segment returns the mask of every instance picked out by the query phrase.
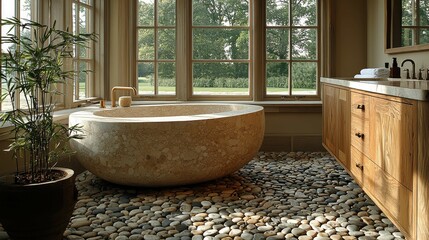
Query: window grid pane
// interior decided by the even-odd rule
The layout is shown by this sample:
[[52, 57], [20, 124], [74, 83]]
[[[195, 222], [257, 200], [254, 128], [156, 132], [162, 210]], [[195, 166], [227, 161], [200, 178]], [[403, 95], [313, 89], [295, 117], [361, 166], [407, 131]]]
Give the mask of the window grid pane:
[[292, 83], [292, 95], [317, 95], [317, 63], [313, 62], [293, 62], [292, 65], [293, 80]]
[[155, 94], [154, 79], [155, 79], [154, 68], [154, 62], [139, 62], [138, 65], [137, 69], [138, 73], [138, 94], [151, 95]]
[[192, 19], [193, 26], [224, 26], [222, 27], [231, 26], [249, 26], [249, 1], [231, 0], [233, 1], [212, 0], [214, 1], [200, 0], [192, 0]]
[[266, 83], [267, 91], [266, 89], [267, 94], [272, 95], [289, 95], [289, 62], [267, 62], [266, 65]]
[[220, 62], [211, 62], [197, 63], [197, 62], [193, 64], [193, 95], [249, 95], [249, 80], [248, 76], [249, 68], [249, 63]]

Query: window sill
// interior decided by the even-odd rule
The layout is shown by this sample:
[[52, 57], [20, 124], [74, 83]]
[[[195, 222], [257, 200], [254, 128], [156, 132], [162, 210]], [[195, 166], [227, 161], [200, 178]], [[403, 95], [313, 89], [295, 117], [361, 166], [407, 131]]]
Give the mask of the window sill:
[[[169, 104], [192, 103], [228, 103], [245, 104], [256, 105], [264, 107], [265, 111], [266, 112], [317, 112], [322, 113], [322, 101], [133, 101], [132, 104], [135, 105], [142, 105], [165, 104]], [[108, 107], [110, 106], [110, 102], [107, 102], [106, 105]]]

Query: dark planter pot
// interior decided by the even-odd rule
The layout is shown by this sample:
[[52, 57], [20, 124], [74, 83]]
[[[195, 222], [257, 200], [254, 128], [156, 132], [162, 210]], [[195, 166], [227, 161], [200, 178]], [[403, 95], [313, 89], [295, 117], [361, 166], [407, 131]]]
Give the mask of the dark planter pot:
[[55, 169], [66, 172], [66, 176], [59, 180], [37, 184], [21, 185], [14, 184], [13, 176], [6, 176], [0, 177], [0, 222], [11, 238], [15, 240], [43, 240], [58, 240], [63, 239], [63, 234], [70, 220], [77, 198], [77, 191], [75, 187], [75, 180], [74, 171], [70, 169], [60, 168]]

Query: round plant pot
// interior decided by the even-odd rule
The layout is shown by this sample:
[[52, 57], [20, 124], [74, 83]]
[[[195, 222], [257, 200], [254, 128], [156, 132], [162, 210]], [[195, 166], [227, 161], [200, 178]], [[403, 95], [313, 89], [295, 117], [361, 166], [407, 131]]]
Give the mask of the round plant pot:
[[63, 234], [70, 220], [77, 198], [77, 191], [75, 185], [75, 178], [73, 170], [64, 168], [53, 168], [65, 172], [66, 176], [58, 180], [38, 184], [18, 185], [14, 183], [14, 175], [0, 177], [0, 222], [11, 238], [15, 240], [25, 240], [29, 239], [36, 240], [58, 240], [63, 239]]

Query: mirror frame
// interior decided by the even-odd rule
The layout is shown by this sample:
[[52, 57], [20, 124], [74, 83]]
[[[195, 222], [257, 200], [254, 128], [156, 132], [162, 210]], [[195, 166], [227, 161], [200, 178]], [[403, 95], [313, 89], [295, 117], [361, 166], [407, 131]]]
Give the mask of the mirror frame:
[[394, 36], [393, 32], [394, 24], [400, 24], [401, 18], [396, 17], [395, 19], [391, 14], [400, 14], [401, 10], [400, 8], [394, 8], [394, 0], [385, 0], [385, 7], [384, 11], [385, 15], [385, 35], [384, 33], [385, 41], [385, 53], [388, 54], [402, 53], [411, 52], [425, 51], [429, 51], [429, 44], [423, 44], [410, 46], [398, 47], [392, 47], [394, 41], [401, 41], [395, 38], [401, 37], [399, 36]]

